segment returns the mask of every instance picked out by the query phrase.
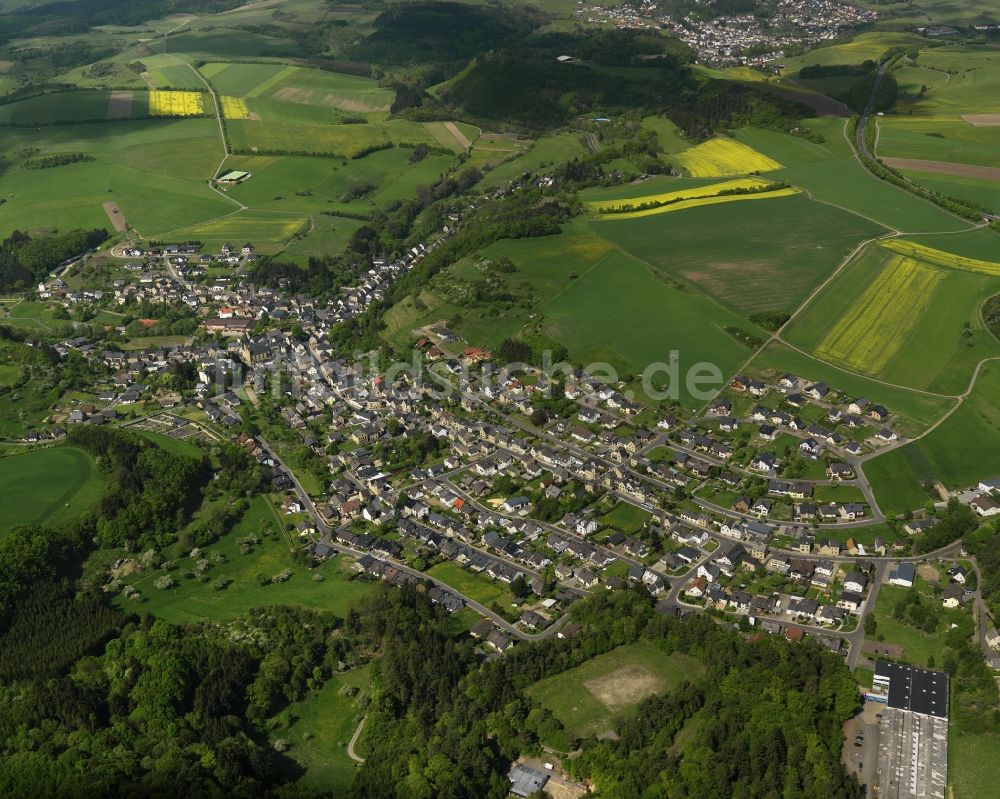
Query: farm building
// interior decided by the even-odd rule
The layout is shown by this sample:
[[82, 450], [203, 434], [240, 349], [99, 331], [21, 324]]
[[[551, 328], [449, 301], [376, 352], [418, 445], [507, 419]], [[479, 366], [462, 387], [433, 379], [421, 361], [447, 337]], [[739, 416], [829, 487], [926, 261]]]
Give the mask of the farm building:
[[217, 183], [232, 185], [238, 184], [243, 182], [251, 177], [251, 172], [232, 170], [220, 176], [216, 180]]

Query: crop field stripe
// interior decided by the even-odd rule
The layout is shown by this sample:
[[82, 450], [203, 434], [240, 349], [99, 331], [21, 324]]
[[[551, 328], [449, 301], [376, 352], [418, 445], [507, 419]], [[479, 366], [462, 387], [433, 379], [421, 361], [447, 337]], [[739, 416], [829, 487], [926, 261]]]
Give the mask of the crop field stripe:
[[293, 66], [286, 66], [271, 77], [267, 79], [248, 92], [246, 96], [252, 98], [257, 98], [261, 97], [270, 89], [275, 87], [291, 76], [295, 75], [301, 68]]
[[601, 215], [600, 220], [614, 220], [633, 219], [697, 207], [738, 201], [759, 200], [786, 197], [800, 193], [799, 189], [790, 187], [772, 191], [752, 194], [743, 194], [702, 197], [673, 203], [669, 205], [632, 212]]
[[619, 208], [635, 208], [645, 203], [654, 202], [666, 202], [672, 200], [684, 198], [698, 198], [718, 194], [723, 191], [734, 189], [746, 189], [767, 185], [768, 181], [757, 178], [739, 178], [737, 179], [655, 194], [636, 197], [623, 200], [616, 204], [606, 201], [590, 201], [586, 203], [587, 207], [593, 210], [612, 207]]
[[845, 313], [817, 348], [819, 354], [869, 372], [880, 372], [902, 346], [907, 336], [916, 326], [930, 303], [937, 285], [944, 276], [940, 271], [920, 265], [917, 261], [899, 255], [887, 265], [880, 276], [872, 283], [852, 309]]
[[686, 169], [692, 177], [712, 177], [781, 169], [783, 165], [738, 141], [726, 139], [712, 139], [680, 153], [676, 157], [680, 165]]
[[204, 102], [202, 93], [198, 91], [168, 91], [154, 90], [149, 93], [149, 115], [154, 116], [200, 116], [204, 114]]
[[245, 101], [241, 98], [229, 96], [221, 96], [220, 98], [223, 115], [227, 119], [249, 119], [249, 110]]
[[896, 239], [889, 239], [881, 242], [880, 246], [902, 255], [914, 258], [940, 267], [975, 272], [995, 276], [1000, 276], [1000, 263], [976, 259], [945, 252], [914, 242]]

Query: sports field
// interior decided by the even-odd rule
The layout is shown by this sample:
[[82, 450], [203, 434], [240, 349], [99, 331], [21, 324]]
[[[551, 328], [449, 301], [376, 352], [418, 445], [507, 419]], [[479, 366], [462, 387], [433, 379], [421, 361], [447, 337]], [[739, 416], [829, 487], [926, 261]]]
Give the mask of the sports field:
[[0, 482], [5, 488], [0, 494], [0, 534], [14, 526], [26, 524], [52, 524], [69, 519], [93, 505], [100, 497], [103, 486], [101, 476], [96, 470], [93, 458], [82, 450], [70, 447], [53, 447], [0, 458]]
[[599, 734], [612, 728], [614, 722], [630, 713], [641, 700], [652, 695], [668, 691], [684, 681], [696, 681], [704, 671], [702, 665], [693, 659], [680, 654], [667, 655], [651, 641], [640, 640], [591, 659], [579, 666], [536, 683], [527, 690], [528, 695], [550, 710], [572, 736], [581, 737]]
[[674, 156], [674, 160], [693, 177], [711, 177], [772, 171], [781, 168], [782, 164], [756, 151], [752, 148], [736, 140], [716, 138], [690, 148]]
[[681, 281], [738, 313], [746, 314], [762, 311], [782, 311], [796, 307], [816, 284], [826, 277], [859, 242], [882, 233], [879, 227], [845, 211], [810, 201], [802, 195], [776, 198], [769, 202], [732, 203], [690, 209], [681, 214], [670, 214], [620, 221], [592, 221], [593, 229], [666, 276]]

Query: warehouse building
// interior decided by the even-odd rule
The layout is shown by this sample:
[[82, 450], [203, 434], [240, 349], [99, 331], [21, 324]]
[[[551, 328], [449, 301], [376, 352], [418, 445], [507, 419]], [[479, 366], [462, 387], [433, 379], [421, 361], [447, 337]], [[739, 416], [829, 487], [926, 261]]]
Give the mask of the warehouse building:
[[880, 799], [945, 799], [947, 781], [949, 674], [906, 665], [878, 661], [872, 686], [874, 694], [884, 697], [886, 708], [883, 712], [879, 730], [878, 785]]

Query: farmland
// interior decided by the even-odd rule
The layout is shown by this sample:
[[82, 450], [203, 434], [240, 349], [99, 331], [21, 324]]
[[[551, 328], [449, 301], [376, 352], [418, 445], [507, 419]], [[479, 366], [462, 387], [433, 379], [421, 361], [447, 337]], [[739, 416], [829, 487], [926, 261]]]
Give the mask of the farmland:
[[860, 241], [881, 234], [881, 228], [843, 211], [809, 201], [801, 196], [775, 198], [769, 202], [730, 203], [686, 210], [681, 214], [648, 217], [624, 221], [593, 221], [593, 229], [672, 280], [678, 280], [738, 313], [748, 314], [760, 311], [777, 311], [794, 308]]
[[693, 177], [711, 177], [773, 171], [781, 168], [782, 164], [756, 151], [750, 147], [736, 140], [715, 138], [683, 151], [675, 157], [679, 165]]
[[149, 112], [151, 116], [173, 116], [182, 117], [203, 115], [205, 109], [202, 92], [186, 91], [150, 91], [149, 96]]
[[[981, 323], [979, 309], [985, 300], [1000, 290], [1000, 282], [994, 272], [996, 264], [939, 250], [909, 239], [896, 238], [873, 244], [830, 283], [782, 334], [791, 343], [843, 367], [894, 383], [956, 396], [965, 389], [977, 361], [1000, 354], [1000, 345]], [[935, 237], [933, 243], [951, 247], [959, 238]]]
[[614, 722], [630, 713], [641, 700], [651, 695], [664, 692], [678, 685], [683, 680], [696, 679], [703, 669], [696, 661], [683, 655], [665, 655], [652, 641], [642, 640], [596, 657], [577, 667], [535, 683], [527, 693], [551, 711], [573, 737], [596, 735], [612, 727]]
[[[700, 205], [757, 197], [787, 196], [797, 191], [793, 189], [768, 191], [757, 194], [728, 194], [740, 191], [758, 191], [768, 186], [769, 182], [755, 178], [743, 178], [723, 182], [654, 194], [650, 194], [627, 198], [616, 204], [593, 201], [588, 203], [588, 207], [613, 218], [634, 218], [664, 211], [679, 210]], [[644, 209], [640, 209], [643, 205], [655, 207]]]
[[69, 447], [56, 447], [0, 457], [0, 481], [5, 486], [0, 498], [0, 534], [14, 526], [26, 524], [49, 524], [64, 521], [89, 508], [99, 500], [103, 486], [102, 478], [96, 470], [93, 458], [81, 450]]
[[878, 502], [890, 509], [910, 510], [922, 482], [939, 481], [949, 488], [962, 488], [973, 484], [984, 475], [1000, 474], [1000, 413], [994, 400], [1000, 390], [1000, 371], [995, 362], [984, 366], [969, 396], [954, 413], [929, 434], [919, 440], [866, 463], [865, 472], [870, 477]]
[[887, 116], [878, 119], [878, 153], [880, 157], [894, 157], [990, 166], [1000, 166], [1000, 127], [977, 127], [957, 116], [928, 117], [924, 116]]
[[817, 348], [817, 354], [845, 364], [861, 371], [878, 374], [895, 354], [900, 350], [930, 304], [938, 283], [943, 277], [939, 272], [908, 258], [897, 256], [890, 259], [878, 277], [870, 283], [864, 293], [844, 315], [837, 321]]

